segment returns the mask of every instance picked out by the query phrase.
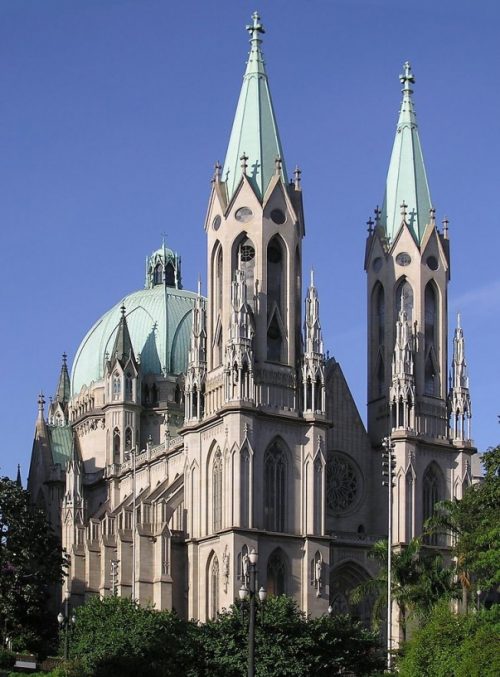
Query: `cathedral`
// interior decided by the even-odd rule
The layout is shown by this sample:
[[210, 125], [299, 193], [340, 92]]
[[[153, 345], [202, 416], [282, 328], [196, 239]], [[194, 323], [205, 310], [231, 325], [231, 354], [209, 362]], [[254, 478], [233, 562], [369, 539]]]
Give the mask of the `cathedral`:
[[[305, 227], [300, 168], [288, 174], [261, 47], [264, 29], [257, 13], [248, 27], [250, 50], [224, 163], [215, 166], [204, 227], [207, 257], [207, 295], [183, 289], [181, 257], [164, 245], [146, 258], [145, 287], [124, 297], [92, 326], [77, 350], [70, 370], [64, 355], [55, 395], [47, 404], [40, 395], [28, 489], [59, 535], [70, 566], [62, 595], [77, 606], [90, 596], [118, 594], [204, 622], [232, 604], [246, 580], [245, 565], [252, 550], [258, 552], [258, 582], [270, 595], [288, 594], [310, 615], [348, 611], [367, 619], [367, 604], [352, 608], [348, 592], [376, 572], [368, 554], [375, 541], [388, 535], [388, 489], [382, 482], [382, 440], [389, 435], [395, 463], [392, 496], [392, 540], [396, 548], [418, 535], [438, 500], [458, 497], [474, 479], [475, 452], [470, 433], [471, 409], [463, 333], [458, 320], [448, 360], [447, 288], [450, 277], [450, 242], [446, 220], [438, 227], [428, 185], [412, 96], [414, 77], [407, 62], [401, 76], [402, 100], [382, 206], [369, 221], [364, 257], [367, 285], [367, 430], [362, 421], [339, 363], [325, 352], [322, 335], [320, 297], [312, 272], [303, 279], [302, 249]], [[446, 551], [450, 544], [435, 537], [427, 545]]]

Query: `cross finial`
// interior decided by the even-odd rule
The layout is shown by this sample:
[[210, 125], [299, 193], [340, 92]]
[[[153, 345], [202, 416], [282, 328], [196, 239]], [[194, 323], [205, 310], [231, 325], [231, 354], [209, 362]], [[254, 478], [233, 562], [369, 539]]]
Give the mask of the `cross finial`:
[[449, 221], [446, 216], [442, 221], [443, 229], [443, 235], [445, 239], [448, 239], [448, 229]]
[[246, 175], [246, 173], [248, 165], [248, 157], [244, 151], [241, 157], [240, 157], [242, 173]]
[[295, 189], [300, 191], [301, 173], [302, 173], [298, 165], [296, 165], [294, 172], [294, 179]]
[[400, 206], [401, 208], [401, 213], [402, 221], [406, 223], [407, 211], [407, 205], [404, 200]]
[[282, 166], [282, 161], [280, 156], [277, 156], [275, 159], [275, 173], [280, 175]]
[[414, 84], [415, 78], [412, 72], [410, 62], [406, 61], [403, 66], [403, 72], [400, 76], [400, 81], [403, 85], [403, 92], [407, 92], [411, 94], [413, 91], [410, 86], [410, 84]]
[[435, 215], [436, 211], [434, 207], [433, 209], [432, 206], [429, 211], [430, 213], [430, 225], [433, 226], [435, 225]]
[[380, 224], [381, 211], [379, 207], [379, 205], [377, 205], [374, 210], [375, 218], [375, 225], [378, 227]]
[[370, 236], [373, 232], [373, 228], [374, 222], [371, 217], [370, 217], [366, 223], [366, 224], [368, 227], [368, 232]]
[[249, 33], [252, 41], [260, 41], [259, 34], [265, 33], [265, 29], [261, 23], [259, 14], [255, 11], [252, 15], [252, 24], [247, 25], [246, 29]]

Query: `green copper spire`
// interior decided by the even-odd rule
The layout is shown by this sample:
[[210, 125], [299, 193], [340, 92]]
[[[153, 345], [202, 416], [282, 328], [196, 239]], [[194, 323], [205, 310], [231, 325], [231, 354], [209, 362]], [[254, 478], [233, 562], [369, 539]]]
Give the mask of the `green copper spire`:
[[401, 226], [402, 221], [401, 210], [404, 202], [405, 219], [417, 242], [421, 241], [426, 225], [429, 221], [429, 214], [432, 206], [419, 137], [415, 113], [411, 96], [413, 92], [411, 86], [415, 81], [410, 64], [406, 62], [400, 80], [403, 85], [403, 98], [387, 177], [386, 188], [380, 222], [385, 227], [388, 238], [393, 241]]
[[283, 154], [269, 89], [269, 85], [261, 49], [261, 36], [265, 31], [256, 12], [252, 16], [253, 23], [247, 27], [250, 37], [251, 47], [226, 155], [222, 176], [222, 180], [226, 182], [228, 199], [231, 199], [241, 179], [242, 173], [246, 173], [258, 195], [262, 198], [277, 167], [277, 157], [281, 160], [279, 169], [283, 180], [287, 182], [286, 169], [283, 160]]

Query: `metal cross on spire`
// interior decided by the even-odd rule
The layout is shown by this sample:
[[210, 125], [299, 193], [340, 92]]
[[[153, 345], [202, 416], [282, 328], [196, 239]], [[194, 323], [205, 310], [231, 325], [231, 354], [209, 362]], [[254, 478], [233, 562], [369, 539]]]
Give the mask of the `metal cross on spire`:
[[409, 85], [415, 83], [415, 78], [412, 72], [410, 63], [407, 61], [403, 64], [404, 72], [400, 76], [400, 81], [403, 85], [403, 92], [407, 92], [412, 93], [413, 91]]
[[260, 21], [260, 17], [258, 12], [253, 12], [252, 17], [253, 23], [246, 26], [246, 29], [249, 33], [251, 37], [251, 42], [255, 41], [260, 42], [259, 34], [265, 33], [265, 30], [263, 26]]

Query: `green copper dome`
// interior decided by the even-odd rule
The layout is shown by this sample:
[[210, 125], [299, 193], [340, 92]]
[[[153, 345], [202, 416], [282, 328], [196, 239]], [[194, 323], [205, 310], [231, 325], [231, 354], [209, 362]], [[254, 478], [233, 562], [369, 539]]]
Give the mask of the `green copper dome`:
[[[83, 386], [103, 379], [106, 356], [111, 354], [121, 316], [121, 305], [125, 306], [126, 319], [135, 355], [140, 361], [142, 374], [178, 374], [186, 371], [192, 320], [192, 311], [198, 294], [169, 285], [166, 276], [161, 282], [157, 265], [163, 250], [158, 250], [147, 261], [155, 265], [150, 267], [150, 276], [146, 280], [147, 288], [127, 295], [97, 321], [86, 335], [77, 351], [73, 364], [71, 379], [71, 396], [77, 395]], [[180, 271], [176, 265], [175, 283], [180, 282]], [[172, 258], [167, 254], [163, 261]], [[175, 255], [172, 259], [180, 261]]]

